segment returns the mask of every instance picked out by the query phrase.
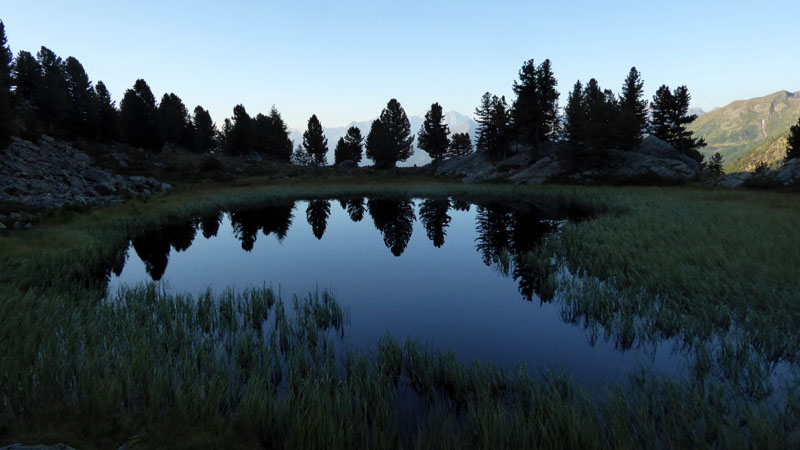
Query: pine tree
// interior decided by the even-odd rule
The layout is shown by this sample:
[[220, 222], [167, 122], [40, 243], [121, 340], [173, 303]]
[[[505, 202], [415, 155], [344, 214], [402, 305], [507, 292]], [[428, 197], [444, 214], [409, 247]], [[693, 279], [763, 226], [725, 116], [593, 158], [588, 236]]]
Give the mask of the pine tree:
[[800, 119], [798, 119], [798, 123], [794, 125], [790, 128], [790, 133], [787, 139], [787, 153], [785, 159], [788, 160], [793, 159], [800, 158]]
[[191, 142], [192, 136], [191, 124], [188, 109], [180, 98], [174, 93], [164, 94], [159, 104], [158, 111], [163, 129], [165, 141], [175, 144], [188, 146]]
[[662, 85], [657, 91], [653, 99], [652, 106], [651, 131], [653, 135], [671, 144], [674, 148], [701, 163], [704, 156], [697, 150], [706, 145], [704, 138], [696, 139], [691, 131], [686, 127], [698, 117], [688, 114], [691, 98], [686, 86], [680, 86], [671, 92], [668, 86]]
[[3, 22], [0, 20], [0, 149], [3, 149], [9, 145], [11, 141], [13, 115], [11, 107], [11, 68], [12, 54], [10, 48], [8, 47]]
[[508, 112], [508, 107], [504, 97], [498, 98], [487, 91], [482, 97], [480, 106], [476, 110], [478, 126], [478, 139], [476, 145], [477, 150], [488, 154], [491, 159], [498, 160], [505, 158], [509, 149], [509, 138], [510, 118]]
[[254, 128], [253, 120], [248, 114], [244, 106], [240, 104], [234, 107], [233, 112], [233, 117], [227, 138], [227, 143], [228, 151], [232, 154], [242, 154], [247, 152], [253, 150], [254, 140], [255, 137], [253, 128]]
[[413, 144], [414, 140], [407, 115], [400, 103], [395, 99], [391, 99], [381, 113], [380, 118], [381, 123], [391, 138], [392, 143], [388, 153], [393, 156], [383, 162], [393, 167], [398, 161], [405, 161], [413, 155]]
[[68, 57], [65, 62], [64, 70], [65, 74], [66, 88], [67, 96], [69, 101], [66, 122], [66, 126], [68, 134], [73, 137], [80, 136], [94, 136], [96, 123], [95, 111], [93, 107], [94, 99], [96, 94], [91, 82], [82, 65], [75, 57]]
[[435, 166], [444, 158], [449, 145], [449, 141], [448, 136], [450, 132], [448, 125], [444, 123], [442, 107], [437, 103], [433, 103], [430, 110], [426, 113], [425, 118], [418, 135], [418, 146], [429, 154], [433, 161]]
[[517, 96], [513, 104], [512, 119], [514, 126], [521, 142], [529, 146], [535, 151], [541, 142], [555, 138], [558, 131], [558, 102], [559, 94], [556, 88], [557, 82], [552, 71], [549, 59], [536, 67], [533, 60], [529, 60], [524, 63], [519, 73], [519, 81], [515, 81], [513, 87], [514, 92]]
[[550, 59], [547, 59], [537, 67], [536, 85], [537, 83], [540, 115], [538, 135], [542, 141], [549, 141], [557, 138], [559, 132], [558, 101], [560, 94], [557, 89], [557, 81], [552, 71]]
[[602, 90], [595, 79], [591, 79], [584, 90], [582, 102], [585, 113], [583, 132], [584, 142], [586, 146], [596, 152], [603, 152], [615, 146], [614, 139], [618, 115], [618, 105], [615, 95], [609, 90]]
[[360, 129], [356, 127], [349, 127], [344, 138], [344, 141], [347, 146], [350, 155], [348, 159], [352, 160], [357, 166], [362, 159], [364, 138], [362, 137]]
[[396, 153], [394, 150], [394, 141], [386, 128], [380, 119], [376, 119], [371, 125], [370, 131], [366, 139], [366, 156], [372, 160], [377, 167], [394, 167], [396, 160]]
[[714, 176], [721, 176], [724, 172], [723, 168], [722, 157], [719, 152], [716, 152], [711, 158], [708, 164], [708, 169], [710, 173]]
[[584, 100], [584, 90], [581, 82], [577, 80], [574, 86], [568, 97], [567, 104], [565, 108], [565, 121], [562, 133], [563, 137], [573, 148], [582, 146], [585, 142], [586, 138], [585, 134], [586, 128], [586, 114]]
[[94, 115], [96, 122], [96, 136], [100, 141], [109, 142], [116, 140], [119, 136], [119, 114], [107, 88], [102, 81], [97, 81], [95, 88], [95, 96], [93, 100], [93, 105]]
[[334, 164], [337, 165], [344, 161], [350, 160], [350, 151], [345, 142], [343, 137], [340, 137], [336, 145], [334, 152]]
[[212, 150], [215, 144], [216, 127], [210, 115], [209, 111], [198, 105], [193, 112], [193, 127], [194, 135], [192, 148], [196, 151], [202, 153], [208, 152]]
[[12, 68], [13, 80], [13, 84], [16, 88], [14, 93], [20, 98], [33, 102], [35, 101], [41, 89], [41, 85], [42, 69], [39, 63], [30, 52], [24, 51], [20, 51], [15, 59]]
[[643, 97], [643, 82], [640, 74], [635, 67], [632, 67], [623, 85], [622, 92], [619, 98], [620, 114], [618, 126], [618, 133], [617, 140], [620, 148], [627, 150], [633, 149], [640, 144], [648, 127], [648, 102]]
[[466, 155], [472, 152], [473, 150], [471, 139], [468, 133], [453, 133], [446, 155], [446, 158], [453, 158]]
[[0, 19], [0, 85], [5, 86], [6, 89], [10, 89], [12, 85], [12, 70], [13, 54], [7, 42], [4, 24]]
[[288, 127], [282, 118], [276, 107], [273, 105], [268, 116], [270, 125], [269, 130], [267, 146], [267, 153], [272, 159], [289, 162], [292, 155], [292, 142], [289, 137]]
[[307, 152], [313, 156], [317, 167], [321, 167], [327, 164], [326, 156], [328, 151], [328, 144], [327, 139], [324, 135], [323, 128], [316, 115], [312, 115], [309, 119], [307, 129], [303, 135], [303, 145]]
[[38, 94], [35, 98], [35, 103], [38, 109], [39, 115], [46, 132], [54, 134], [62, 129], [68, 113], [68, 98], [66, 84], [65, 66], [63, 60], [43, 45], [37, 55], [37, 60], [42, 71], [41, 83]]
[[127, 90], [120, 104], [120, 119], [123, 132], [127, 141], [131, 145], [141, 147], [147, 150], [160, 151], [163, 145], [163, 135], [154, 96], [146, 82], [142, 79], [138, 79], [132, 89]]

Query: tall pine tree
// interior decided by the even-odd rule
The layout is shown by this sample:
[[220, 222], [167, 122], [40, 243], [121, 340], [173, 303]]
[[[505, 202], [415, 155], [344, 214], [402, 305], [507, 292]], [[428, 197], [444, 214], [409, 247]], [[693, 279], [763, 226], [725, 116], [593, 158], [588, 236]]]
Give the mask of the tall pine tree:
[[66, 126], [68, 135], [72, 137], [83, 136], [87, 137], [94, 136], [96, 123], [95, 111], [93, 107], [94, 103], [95, 91], [93, 86], [81, 63], [75, 57], [68, 57], [65, 62], [65, 69], [66, 89], [69, 102], [66, 120]]
[[13, 84], [16, 88], [15, 93], [17, 97], [31, 102], [35, 102], [41, 88], [42, 69], [39, 63], [31, 53], [26, 51], [20, 51], [14, 61], [12, 68]]
[[42, 75], [38, 95], [34, 97], [40, 118], [45, 132], [55, 134], [63, 128], [64, 122], [68, 114], [68, 98], [66, 82], [65, 66], [63, 60], [51, 50], [43, 46], [37, 54], [37, 60], [42, 71]]
[[487, 92], [482, 96], [480, 106], [476, 108], [476, 112], [478, 127], [478, 137], [476, 145], [477, 150], [486, 153], [490, 159], [498, 160], [506, 158], [509, 148], [509, 141], [510, 119], [508, 112], [508, 106], [504, 97], [499, 98], [491, 93]]
[[473, 148], [470, 136], [468, 133], [454, 133], [451, 138], [450, 145], [446, 154], [446, 158], [453, 158], [466, 155], [472, 152]]
[[695, 138], [692, 131], [688, 130], [688, 125], [695, 120], [698, 116], [688, 114], [691, 98], [687, 86], [681, 86], [672, 91], [666, 85], [662, 85], [657, 91], [653, 98], [652, 106], [651, 131], [653, 135], [671, 144], [674, 148], [701, 163], [704, 158], [698, 150], [706, 145], [703, 138]]
[[188, 146], [191, 142], [192, 132], [190, 119], [187, 107], [177, 95], [173, 93], [164, 94], [159, 104], [158, 111], [163, 129], [165, 141], [175, 144]]
[[117, 140], [119, 136], [119, 113], [116, 108], [115, 103], [112, 99], [110, 93], [105, 85], [102, 81], [97, 81], [95, 88], [95, 96], [93, 100], [93, 104], [94, 116], [96, 121], [95, 136], [101, 141], [108, 142]]
[[444, 123], [443, 111], [441, 106], [437, 103], [433, 103], [430, 110], [426, 113], [425, 118], [418, 135], [418, 146], [429, 154], [436, 166], [444, 158], [449, 145], [449, 140], [448, 136], [450, 132], [448, 125]]
[[349, 159], [353, 161], [357, 166], [362, 159], [364, 138], [362, 136], [360, 129], [356, 127], [349, 127], [344, 138], [344, 142], [348, 149], [349, 155]]
[[316, 115], [312, 115], [309, 119], [307, 129], [303, 135], [303, 146], [308, 153], [313, 156], [316, 164], [319, 168], [327, 164], [326, 157], [328, 150], [327, 139], [324, 135], [323, 128]]
[[234, 107], [233, 112], [233, 118], [230, 124], [226, 137], [227, 149], [232, 154], [242, 154], [252, 150], [254, 143], [254, 127], [253, 120], [248, 114], [244, 106], [240, 104]]
[[268, 137], [267, 150], [267, 154], [275, 160], [289, 162], [292, 154], [292, 142], [289, 137], [288, 125], [283, 120], [277, 108], [273, 105], [271, 108], [268, 118], [269, 118], [270, 130]]
[[584, 100], [584, 90], [581, 82], [578, 79], [568, 97], [567, 104], [565, 108], [565, 122], [562, 131], [562, 136], [574, 149], [580, 147], [585, 143], [586, 115]]
[[3, 149], [9, 145], [11, 141], [12, 127], [12, 120], [13, 116], [11, 106], [11, 71], [12, 53], [7, 43], [3, 22], [0, 20], [0, 149]]
[[381, 113], [380, 118], [381, 123], [391, 138], [391, 148], [387, 150], [390, 157], [384, 162], [392, 167], [398, 162], [405, 161], [411, 157], [413, 153], [413, 146], [414, 138], [407, 115], [400, 103], [395, 99], [391, 99]]
[[204, 109], [199, 105], [193, 110], [193, 130], [194, 132], [192, 148], [197, 152], [203, 153], [211, 151], [215, 144], [216, 128], [208, 110]]
[[514, 82], [513, 89], [516, 96], [511, 114], [514, 127], [521, 142], [536, 150], [541, 142], [554, 139], [558, 131], [558, 99], [557, 82], [552, 71], [549, 59], [536, 67], [533, 60], [529, 60], [524, 63], [519, 73], [519, 81]]
[[629, 150], [634, 148], [640, 144], [648, 127], [648, 102], [644, 99], [643, 86], [643, 82], [640, 74], [635, 67], [632, 67], [623, 85], [621, 94], [619, 98], [620, 115], [618, 125], [618, 146], [622, 149]]
[[370, 130], [366, 139], [366, 156], [372, 160], [377, 167], [393, 167], [396, 161], [396, 154], [394, 150], [394, 143], [392, 137], [379, 118], [372, 122]]
[[147, 150], [160, 151], [163, 145], [163, 135], [154, 96], [146, 82], [142, 79], [138, 79], [132, 88], [126, 91], [120, 105], [120, 119], [125, 138], [130, 145], [141, 147]]

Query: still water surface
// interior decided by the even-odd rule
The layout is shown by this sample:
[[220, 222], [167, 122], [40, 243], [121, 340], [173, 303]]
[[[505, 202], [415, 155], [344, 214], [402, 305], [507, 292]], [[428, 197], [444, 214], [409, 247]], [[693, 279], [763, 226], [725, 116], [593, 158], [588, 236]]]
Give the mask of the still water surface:
[[455, 353], [460, 361], [484, 360], [509, 370], [521, 362], [533, 370], [562, 371], [587, 387], [627, 379], [629, 374], [642, 368], [673, 377], [681, 375], [686, 362], [669, 342], [621, 351], [601, 337], [593, 342], [586, 330], [561, 320], [558, 302], [539, 295], [539, 277], [520, 255], [536, 248], [543, 239], [556, 239], [560, 225], [567, 220], [581, 220], [580, 214], [529, 203], [470, 202], [449, 200], [403, 199], [303, 200], [214, 215], [164, 227], [132, 239], [127, 255], [112, 272], [108, 289], [153, 280], [165, 283], [169, 290], [196, 294], [206, 289], [222, 290], [228, 287], [273, 286], [286, 298], [294, 294], [302, 295], [318, 287], [333, 289], [340, 304], [349, 309], [351, 322], [345, 341], [346, 347], [371, 349], [386, 332], [401, 340], [407, 336]]

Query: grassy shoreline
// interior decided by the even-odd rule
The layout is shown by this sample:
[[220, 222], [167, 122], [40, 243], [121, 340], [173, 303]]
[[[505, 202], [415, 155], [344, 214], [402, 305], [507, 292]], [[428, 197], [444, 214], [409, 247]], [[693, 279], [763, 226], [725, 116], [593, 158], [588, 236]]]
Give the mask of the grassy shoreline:
[[[758, 386], [765, 368], [779, 360], [793, 367], [800, 352], [800, 305], [795, 299], [800, 287], [796, 271], [800, 266], [799, 195], [668, 187], [615, 187], [471, 185], [410, 179], [386, 184], [368, 180], [351, 183], [312, 182], [290, 185], [184, 188], [168, 196], [82, 212], [63, 211], [45, 218], [37, 229], [0, 238], [0, 308], [7, 319], [0, 323], [3, 365], [0, 440], [65, 440], [79, 448], [104, 448], [141, 434], [141, 447], [349, 447], [462, 448], [467, 447], [596, 448], [779, 447], [800, 442], [800, 400], [789, 390], [783, 410], [769, 409]], [[565, 226], [561, 234], [529, 257], [534, 264], [545, 267], [555, 254], [559, 267], [549, 268], [549, 282], [560, 294], [563, 320], [615, 336], [621, 347], [677, 335], [697, 357], [696, 367], [707, 371], [689, 384], [645, 377], [627, 387], [609, 386], [608, 396], [596, 402], [562, 376], [534, 379], [525, 371], [503, 375], [486, 363], [464, 368], [445, 353], [410, 342], [381, 341], [375, 354], [349, 354], [342, 369], [330, 364], [333, 346], [328, 346], [335, 301], [324, 291], [299, 300], [300, 314], [280, 317], [283, 302], [268, 290], [230, 293], [200, 302], [142, 287], [98, 303], [98, 292], [84, 283], [92, 267], [132, 233], [197, 214], [278, 199], [349, 196], [354, 195], [462, 196], [506, 198], [541, 197], [571, 202], [605, 212], [593, 220]], [[425, 412], [409, 431], [398, 426], [398, 393], [413, 392]], [[198, 317], [211, 317], [230, 345], [203, 349], [209, 332]], [[257, 317], [272, 319], [271, 325], [242, 327]], [[214, 386], [226, 393], [217, 402], [208, 401]], [[284, 384], [275, 383], [276, 361]], [[581, 285], [563, 273], [581, 274]], [[732, 397], [731, 390], [747, 392]]]

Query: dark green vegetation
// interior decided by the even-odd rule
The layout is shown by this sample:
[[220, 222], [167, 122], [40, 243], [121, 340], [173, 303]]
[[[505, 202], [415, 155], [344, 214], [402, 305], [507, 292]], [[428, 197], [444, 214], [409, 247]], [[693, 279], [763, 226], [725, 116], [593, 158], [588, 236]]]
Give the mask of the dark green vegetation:
[[[0, 306], [5, 314], [0, 326], [2, 440], [66, 441], [79, 448], [109, 448], [135, 436], [142, 447], [431, 448], [784, 448], [798, 446], [800, 420], [795, 375], [789, 372], [788, 387], [768, 382], [775, 366], [794, 367], [800, 352], [797, 268], [800, 264], [800, 236], [793, 232], [800, 214], [796, 195], [761, 192], [726, 192], [680, 188], [613, 188], [476, 186], [401, 182], [392, 184], [302, 185], [182, 192], [166, 197], [73, 215], [64, 211], [30, 232], [15, 233], [0, 240]], [[324, 290], [296, 300], [295, 309], [266, 288], [193, 298], [166, 295], [151, 287], [132, 288], [106, 300], [92, 282], [120, 242], [152, 227], [190, 217], [282, 198], [337, 198], [365, 195], [378, 200], [392, 194], [431, 198], [422, 214], [436, 216], [434, 200], [454, 196], [501, 199], [530, 198], [570, 203], [597, 211], [593, 220], [569, 224], [526, 258], [541, 270], [565, 321], [585, 328], [590, 337], [608, 336], [622, 349], [671, 337], [693, 361], [687, 379], [670, 381], [645, 374], [592, 396], [561, 374], [535, 374], [523, 368], [505, 374], [486, 363], [458, 364], [453, 356], [411, 341], [399, 343], [388, 337], [366, 353], [343, 354], [338, 344], [348, 316]]]
[[435, 102], [425, 116], [425, 120], [418, 134], [418, 146], [429, 154], [434, 163], [437, 164], [445, 157], [450, 144], [448, 136], [450, 132], [448, 125], [444, 123], [444, 119], [441, 105]]
[[798, 119], [798, 122], [790, 128], [789, 133], [787, 137], [787, 145], [786, 160], [791, 159], [800, 158], [800, 119]]
[[696, 134], [706, 140], [708, 146], [701, 151], [707, 156], [720, 152], [729, 170], [752, 170], [758, 162], [766, 162], [769, 166], [783, 159], [782, 151], [774, 151], [774, 144], [769, 144], [782, 136], [800, 118], [800, 93], [791, 93], [784, 90], [767, 96], [737, 101], [701, 116], [688, 127]]
[[729, 172], [737, 172], [744, 171], [751, 172], [760, 166], [765, 166], [773, 169], [781, 166], [786, 157], [787, 141], [789, 130], [775, 137], [769, 139], [745, 154], [741, 157], [731, 162], [725, 166]]

